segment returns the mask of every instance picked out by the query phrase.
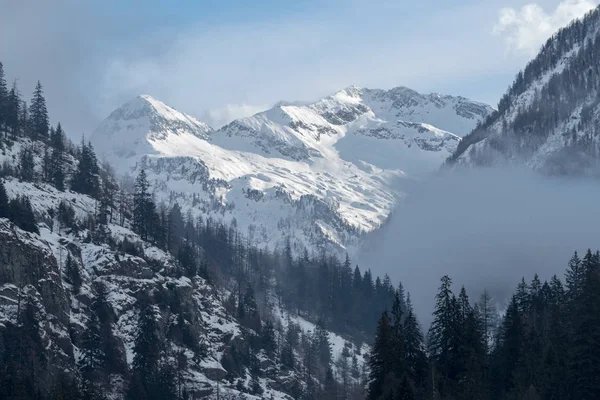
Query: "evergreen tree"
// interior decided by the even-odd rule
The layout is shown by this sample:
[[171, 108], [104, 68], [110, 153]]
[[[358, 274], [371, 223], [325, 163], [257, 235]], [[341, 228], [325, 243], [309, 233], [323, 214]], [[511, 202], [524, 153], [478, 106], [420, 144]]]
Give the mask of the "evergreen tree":
[[52, 148], [52, 153], [50, 157], [49, 168], [49, 180], [58, 190], [63, 191], [65, 187], [64, 183], [65, 179], [64, 164], [65, 164], [64, 145], [64, 134], [60, 123], [59, 122], [55, 130], [51, 130], [50, 137], [50, 144]]
[[49, 121], [45, 98], [44, 99], [41, 83], [38, 81], [34, 91], [29, 110], [31, 133], [31, 138], [34, 140], [47, 140], [49, 128]]
[[67, 278], [68, 283], [72, 284], [75, 294], [79, 293], [82, 283], [82, 278], [77, 264], [72, 258], [70, 253], [68, 253], [67, 258], [65, 264], [65, 271]]
[[410, 300], [410, 295], [407, 294], [406, 303], [407, 314], [404, 320], [403, 329], [405, 358], [409, 377], [421, 391], [425, 389], [427, 377], [427, 357], [425, 353], [424, 339]]
[[295, 357], [294, 350], [295, 344], [293, 327], [291, 325], [288, 320], [288, 326], [285, 337], [281, 353], [281, 363], [283, 367], [290, 370], [294, 369], [295, 363]]
[[89, 142], [87, 146], [82, 138], [81, 148], [78, 157], [78, 164], [75, 172], [73, 175], [71, 183], [71, 189], [79, 193], [86, 194], [91, 196], [97, 198], [100, 192], [99, 169], [96, 156], [92, 146]]
[[458, 301], [451, 291], [452, 280], [447, 276], [441, 278], [441, 285], [436, 296], [436, 302], [433, 314], [434, 318], [428, 333], [428, 344], [431, 358], [433, 362], [437, 377], [436, 382], [437, 388], [443, 398], [456, 390], [456, 385], [460, 368], [457, 362], [460, 343], [459, 328], [458, 324], [459, 320], [460, 306]]
[[319, 320], [315, 328], [313, 342], [316, 350], [316, 354], [321, 373], [321, 378], [330, 366], [331, 360], [331, 345], [330, 345], [328, 332], [325, 329], [323, 320]]
[[133, 370], [141, 375], [146, 382], [150, 382], [152, 378], [156, 377], [159, 365], [161, 351], [160, 340], [158, 333], [158, 326], [156, 321], [155, 310], [148, 300], [144, 299], [141, 303], [139, 319], [137, 332], [135, 337], [134, 348], [134, 356], [132, 366]]
[[99, 319], [95, 312], [91, 312], [86, 328], [82, 335], [80, 350], [81, 355], [80, 362], [80, 369], [83, 375], [86, 375], [93, 379], [92, 375], [96, 372], [103, 370], [106, 366], [106, 357], [104, 353], [100, 323]]
[[21, 151], [19, 155], [19, 174], [21, 179], [27, 182], [31, 182], [35, 181], [35, 165], [33, 149], [30, 147], [24, 147]]
[[20, 228], [26, 231], [39, 234], [39, 230], [36, 224], [35, 218], [31, 204], [28, 198], [24, 196], [20, 196], [16, 198], [11, 200], [9, 204], [10, 214], [10, 220], [14, 223]]
[[398, 290], [396, 290], [394, 296], [394, 301], [392, 307], [392, 341], [394, 347], [390, 349], [394, 361], [393, 372], [398, 378], [403, 376], [406, 372], [405, 347], [405, 342], [403, 324], [403, 308], [401, 304], [405, 301], [400, 299], [400, 294]]
[[488, 351], [494, 337], [497, 325], [498, 315], [497, 311], [492, 298], [487, 289], [485, 289], [481, 295], [478, 303], [478, 307], [479, 311], [482, 321], [483, 333], [485, 341], [486, 351]]
[[22, 103], [19, 90], [18, 89], [15, 81], [13, 81], [13, 84], [8, 96], [7, 102], [5, 108], [6, 112], [5, 117], [5, 123], [8, 128], [14, 137], [20, 136], [21, 124], [20, 114], [21, 108], [21, 103]]
[[581, 264], [581, 260], [576, 251], [568, 263], [568, 268], [565, 277], [566, 283], [567, 295], [571, 301], [577, 298], [583, 285], [585, 277], [584, 270]]
[[3, 182], [0, 179], [0, 218], [8, 218], [10, 217], [10, 213], [9, 202], [6, 190]]
[[525, 329], [519, 308], [519, 301], [516, 296], [513, 296], [507, 309], [499, 334], [497, 347], [495, 353], [495, 369], [497, 373], [495, 377], [495, 392], [502, 393], [504, 396], [513, 395], [518, 391], [516, 380], [516, 372], [522, 360], [522, 355], [525, 343]]
[[270, 355], [274, 355], [277, 348], [274, 325], [269, 319], [265, 323], [261, 333], [261, 344], [263, 349]]
[[152, 227], [154, 222], [155, 210], [155, 205], [150, 192], [145, 170], [142, 169], [139, 174], [135, 182], [133, 206], [133, 229], [139, 234], [143, 240], [147, 240], [150, 236], [152, 232]]
[[2, 62], [0, 62], [0, 139], [3, 133], [7, 132], [7, 126], [8, 106], [9, 94], [6, 81], [5, 76], [4, 70]]
[[390, 351], [394, 346], [393, 339], [393, 330], [391, 321], [386, 311], [384, 312], [379, 320], [374, 344], [371, 350], [369, 361], [369, 368], [370, 366], [368, 393], [367, 400], [386, 399], [392, 389], [389, 381], [393, 374], [394, 359]]
[[581, 263], [582, 275], [581, 287], [576, 291], [577, 295], [574, 300], [572, 319], [573, 330], [573, 341], [571, 353], [571, 368], [575, 371], [573, 393], [577, 399], [594, 399], [600, 392], [600, 254], [588, 250]]

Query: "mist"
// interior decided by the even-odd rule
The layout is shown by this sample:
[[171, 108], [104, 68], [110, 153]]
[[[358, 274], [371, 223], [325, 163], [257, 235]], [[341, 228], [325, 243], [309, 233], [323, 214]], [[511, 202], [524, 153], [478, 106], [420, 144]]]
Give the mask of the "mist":
[[403, 203], [398, 206], [387, 224], [368, 239], [358, 258], [359, 263], [362, 267], [371, 269], [375, 275], [389, 274], [394, 282], [401, 281], [412, 300], [424, 329], [428, 329], [434, 304], [434, 298], [442, 276], [447, 274], [453, 279], [455, 294], [463, 284], [473, 302], [486, 287], [500, 307], [504, 306], [523, 276], [529, 282], [536, 272], [542, 281], [556, 274], [562, 279], [569, 259], [575, 250], [582, 252], [600, 247], [600, 185], [598, 181], [583, 179], [552, 178], [539, 175], [527, 170], [511, 169], [484, 169], [444, 173], [414, 186]]

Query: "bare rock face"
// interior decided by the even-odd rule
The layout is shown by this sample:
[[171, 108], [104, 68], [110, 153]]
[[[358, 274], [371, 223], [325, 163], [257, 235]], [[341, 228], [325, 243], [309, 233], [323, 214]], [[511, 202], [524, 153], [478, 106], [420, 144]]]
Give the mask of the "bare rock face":
[[66, 325], [69, 321], [69, 302], [61, 280], [61, 273], [56, 259], [52, 253], [50, 248], [33, 235], [20, 229], [3, 218], [0, 222], [0, 265], [0, 284], [10, 284], [20, 287], [32, 286], [41, 295], [46, 311], [56, 317], [59, 323]]
[[39, 330], [43, 341], [42, 345], [48, 350], [44, 369], [57, 372], [68, 365], [72, 365], [74, 358], [73, 344], [68, 333], [70, 314], [69, 298], [61, 279], [61, 272], [57, 261], [47, 243], [40, 240], [38, 236], [23, 231], [5, 219], [0, 219], [0, 291], [2, 298], [0, 305], [0, 323], [18, 324], [18, 311], [29, 305], [40, 321]]

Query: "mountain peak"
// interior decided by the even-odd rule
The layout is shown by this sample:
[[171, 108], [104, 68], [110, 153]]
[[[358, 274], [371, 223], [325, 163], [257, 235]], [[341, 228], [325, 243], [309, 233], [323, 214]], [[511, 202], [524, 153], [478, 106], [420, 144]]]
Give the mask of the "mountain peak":
[[94, 132], [91, 139], [100, 155], [116, 163], [115, 157], [122, 159], [133, 159], [141, 155], [155, 153], [154, 145], [158, 142], [164, 141], [171, 136], [183, 137], [187, 135], [207, 140], [213, 130], [206, 124], [169, 106], [147, 94], [137, 96], [112, 112], [98, 127]]

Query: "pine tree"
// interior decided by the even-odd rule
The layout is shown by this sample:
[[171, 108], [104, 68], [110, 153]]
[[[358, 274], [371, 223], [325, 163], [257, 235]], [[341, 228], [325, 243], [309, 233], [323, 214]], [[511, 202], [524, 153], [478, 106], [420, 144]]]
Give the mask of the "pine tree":
[[453, 294], [451, 290], [452, 281], [447, 275], [441, 278], [441, 285], [436, 296], [436, 302], [433, 314], [434, 318], [428, 333], [428, 346], [437, 376], [437, 388], [443, 398], [456, 390], [456, 384], [460, 367], [457, 362], [460, 343], [459, 328], [458, 324], [460, 309], [459, 302]]
[[0, 179], [0, 218], [8, 218], [10, 217], [10, 213], [9, 202], [6, 190], [3, 182]]
[[0, 139], [3, 133], [7, 132], [7, 126], [8, 106], [9, 94], [5, 77], [4, 68], [2, 62], [0, 62]]
[[141, 300], [139, 320], [137, 332], [135, 337], [134, 346], [134, 356], [132, 366], [133, 370], [141, 375], [146, 383], [155, 378], [158, 371], [161, 351], [161, 343], [158, 334], [158, 327], [156, 319], [154, 306], [151, 305], [148, 299]]
[[92, 376], [95, 371], [103, 370], [106, 366], [106, 357], [103, 348], [101, 329], [100, 322], [96, 313], [95, 312], [91, 312], [86, 328], [82, 335], [80, 350], [81, 354], [80, 363], [80, 369], [84, 375]]
[[19, 196], [19, 197], [12, 199], [9, 204], [10, 214], [10, 220], [20, 228], [26, 231], [39, 234], [39, 230], [36, 224], [35, 218], [31, 204], [28, 198], [24, 196]]
[[21, 96], [16, 84], [16, 81], [13, 81], [13, 84], [8, 96], [7, 103], [5, 108], [6, 112], [5, 119], [5, 123], [8, 128], [14, 137], [18, 137], [20, 135], [21, 125], [20, 113], [21, 109]]
[[264, 325], [261, 334], [261, 344], [263, 349], [270, 355], [274, 355], [277, 347], [274, 325], [270, 320], [267, 320]]
[[424, 339], [410, 300], [410, 295], [407, 293], [406, 304], [407, 311], [403, 326], [404, 346], [406, 364], [409, 376], [418, 388], [425, 389], [427, 377], [427, 357], [425, 353]]
[[79, 193], [86, 194], [91, 196], [97, 198], [100, 192], [100, 188], [99, 169], [96, 156], [92, 146], [90, 143], [86, 144], [82, 138], [81, 148], [79, 153], [77, 169], [73, 175], [71, 183], [71, 189]]
[[581, 260], [576, 251], [569, 262], [567, 271], [565, 275], [567, 295], [572, 302], [578, 296], [583, 285], [584, 279], [584, 271], [581, 264]]
[[23, 181], [30, 182], [35, 181], [35, 165], [33, 149], [30, 147], [24, 147], [21, 151], [19, 155], [19, 171], [20, 177]]
[[478, 303], [478, 307], [482, 320], [486, 349], [488, 351], [494, 337], [497, 325], [498, 318], [498, 314], [492, 298], [486, 288], [481, 295]]
[[45, 98], [44, 97], [41, 83], [38, 81], [34, 91], [29, 110], [30, 123], [31, 129], [31, 138], [34, 140], [47, 140], [49, 128], [49, 121]]
[[328, 333], [324, 326], [324, 322], [320, 319], [317, 323], [314, 333], [313, 342], [315, 346], [317, 358], [321, 373], [321, 377], [325, 373], [330, 366], [331, 362], [331, 346]]
[[581, 263], [583, 278], [574, 301], [572, 318], [573, 334], [573, 341], [571, 353], [571, 368], [575, 374], [573, 393], [577, 399], [594, 399], [600, 392], [600, 254], [588, 250]]
[[281, 363], [283, 367], [290, 370], [294, 369], [295, 363], [294, 346], [295, 348], [294, 334], [293, 329], [291, 325], [288, 320], [288, 326], [285, 337], [282, 350], [281, 351]]
[[149, 238], [152, 231], [153, 220], [155, 213], [155, 205], [149, 190], [149, 184], [146, 175], [145, 170], [142, 169], [139, 174], [135, 182], [134, 190], [133, 211], [133, 225], [134, 231], [138, 233], [144, 241]]
[[78, 294], [80, 291], [82, 283], [82, 279], [80, 271], [78, 266], [76, 262], [72, 258], [70, 253], [68, 253], [67, 258], [65, 264], [65, 272], [67, 277], [67, 281], [72, 285], [75, 293]]
[[386, 395], [389, 395], [389, 391], [392, 389], [389, 384], [389, 377], [393, 375], [394, 360], [390, 351], [393, 347], [393, 330], [391, 322], [387, 312], [384, 312], [379, 320], [374, 344], [371, 350], [369, 361], [370, 372], [369, 375], [368, 400], [384, 399]]
[[400, 300], [400, 293], [396, 290], [394, 294], [394, 301], [392, 307], [392, 334], [393, 348], [389, 349], [392, 355], [394, 361], [393, 372], [397, 378], [402, 377], [406, 372], [405, 347], [405, 342], [403, 324], [403, 311], [402, 303], [404, 303], [404, 299]]
[[514, 394], [518, 388], [515, 380], [517, 370], [521, 361], [525, 343], [525, 329], [519, 308], [519, 301], [515, 294], [510, 302], [500, 329], [498, 340], [497, 348], [495, 352], [495, 369], [497, 372], [495, 378], [495, 392], [502, 393], [506, 396], [510, 394]]
[[64, 145], [64, 134], [60, 123], [59, 122], [55, 130], [51, 130], [50, 137], [50, 144], [52, 148], [52, 152], [49, 164], [49, 180], [58, 190], [63, 191], [65, 187], [64, 183], [65, 179], [64, 164], [65, 164]]

